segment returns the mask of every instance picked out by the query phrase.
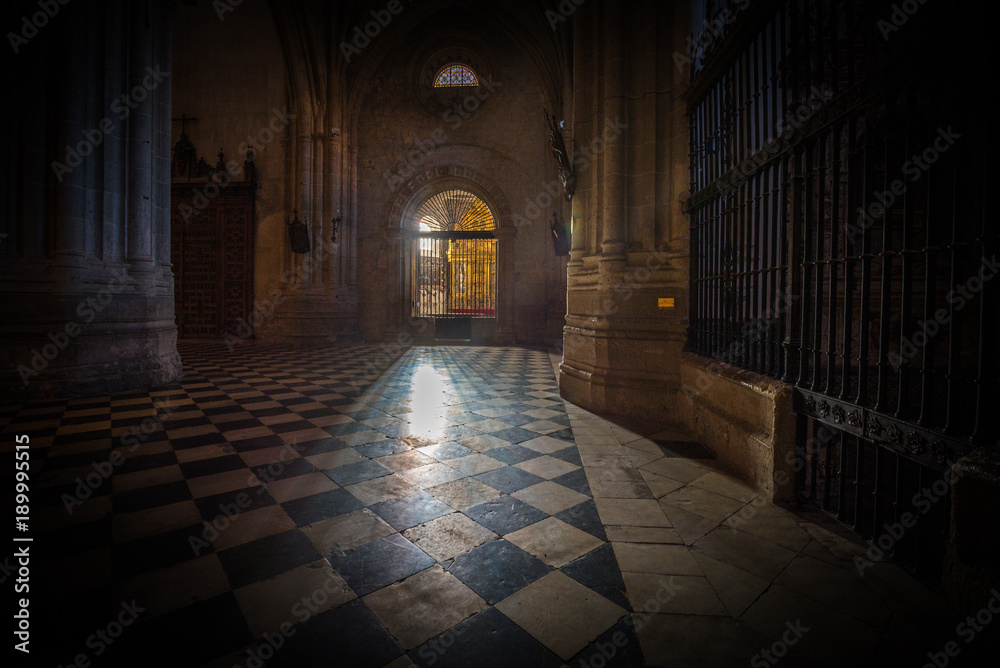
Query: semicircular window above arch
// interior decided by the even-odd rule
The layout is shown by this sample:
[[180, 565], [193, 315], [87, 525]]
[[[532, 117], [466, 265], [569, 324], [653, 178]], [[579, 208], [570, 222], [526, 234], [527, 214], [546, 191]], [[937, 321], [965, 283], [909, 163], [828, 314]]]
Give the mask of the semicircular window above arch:
[[434, 195], [422, 204], [417, 213], [417, 219], [420, 231], [451, 232], [486, 232], [495, 230], [495, 220], [487, 204], [477, 196], [470, 192], [459, 190], [449, 190]]
[[434, 88], [442, 88], [472, 86], [479, 86], [479, 78], [473, 69], [467, 65], [459, 63], [452, 63], [442, 68], [435, 77], [433, 85]]

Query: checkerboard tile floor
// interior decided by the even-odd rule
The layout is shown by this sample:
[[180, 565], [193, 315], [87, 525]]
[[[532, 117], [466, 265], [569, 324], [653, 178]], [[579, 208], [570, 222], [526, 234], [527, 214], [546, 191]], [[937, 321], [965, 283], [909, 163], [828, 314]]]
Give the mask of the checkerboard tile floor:
[[[96, 657], [95, 631], [118, 619], [132, 600], [142, 613], [101, 650], [112, 663], [154, 656], [183, 665], [296, 666], [469, 665], [587, 665], [613, 637], [635, 639], [624, 583], [595, 504], [547, 353], [515, 348], [440, 347], [410, 349], [376, 380], [367, 361], [383, 352], [377, 346], [351, 345], [305, 350], [245, 343], [231, 352], [221, 343], [182, 343], [185, 376], [171, 386], [101, 397], [0, 408], [0, 429], [31, 435], [34, 477], [33, 522], [44, 562], [36, 578], [47, 585], [36, 605], [60, 631], [49, 647], [56, 662], [71, 662], [77, 651]], [[637, 640], [617, 652], [615, 665], [644, 665]], [[554, 610], [587, 611], [562, 626], [551, 624]]]
[[[13, 450], [13, 433], [32, 436], [32, 657], [54, 665], [271, 667], [660, 666], [725, 666], [750, 664], [798, 622], [811, 629], [782, 659], [782, 666], [922, 665], [926, 652], [950, 640], [954, 625], [940, 624], [941, 599], [888, 562], [873, 563], [859, 576], [856, 562], [868, 549], [819, 518], [792, 513], [762, 501], [754, 490], [720, 470], [709, 451], [669, 424], [607, 420], [559, 399], [550, 355], [520, 348], [417, 347], [392, 360], [377, 346], [349, 345], [306, 350], [246, 343], [230, 351], [223, 344], [183, 343], [185, 375], [175, 385], [111, 396], [0, 407], [3, 453]], [[5, 582], [15, 570], [8, 558], [0, 564]]]

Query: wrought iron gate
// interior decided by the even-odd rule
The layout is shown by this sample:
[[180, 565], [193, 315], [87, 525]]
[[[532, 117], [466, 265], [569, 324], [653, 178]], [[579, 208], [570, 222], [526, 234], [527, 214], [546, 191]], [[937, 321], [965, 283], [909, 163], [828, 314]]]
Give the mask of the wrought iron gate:
[[413, 291], [413, 316], [443, 318], [494, 318], [496, 311], [496, 275], [497, 241], [488, 233], [429, 233], [420, 234], [414, 241], [414, 252], [416, 259], [412, 281]]
[[[695, 352], [792, 383], [799, 415], [800, 497], [829, 511], [893, 559], [932, 579], [939, 574], [948, 522], [947, 472], [952, 462], [974, 447], [997, 447], [997, 420], [988, 416], [987, 396], [997, 396], [997, 224], [987, 215], [988, 175], [994, 135], [976, 90], [961, 74], [970, 54], [947, 39], [976, 42], [971, 25], [956, 26], [947, 9], [924, 4], [904, 27], [885, 33], [893, 3], [864, 0], [825, 1], [752, 2], [712, 54], [698, 54], [689, 99], [691, 150], [691, 306], [688, 348]], [[928, 35], [935, 36], [934, 50], [925, 48]]]
[[413, 240], [412, 316], [454, 319], [494, 318], [496, 314], [498, 241], [494, 238], [495, 220], [486, 202], [473, 193], [462, 190], [447, 190], [429, 197], [416, 211], [415, 226], [418, 231]]

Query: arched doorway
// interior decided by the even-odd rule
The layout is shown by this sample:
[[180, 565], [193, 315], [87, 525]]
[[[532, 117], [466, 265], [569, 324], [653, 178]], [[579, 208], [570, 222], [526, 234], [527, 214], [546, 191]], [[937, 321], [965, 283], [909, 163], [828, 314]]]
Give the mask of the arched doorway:
[[497, 311], [497, 273], [498, 241], [495, 236], [496, 221], [488, 205], [476, 195], [464, 190], [453, 189], [440, 192], [427, 199], [418, 209], [416, 215], [417, 231], [413, 240], [412, 311], [411, 316], [421, 318], [434, 318], [439, 338], [468, 338], [472, 319], [495, 319]]

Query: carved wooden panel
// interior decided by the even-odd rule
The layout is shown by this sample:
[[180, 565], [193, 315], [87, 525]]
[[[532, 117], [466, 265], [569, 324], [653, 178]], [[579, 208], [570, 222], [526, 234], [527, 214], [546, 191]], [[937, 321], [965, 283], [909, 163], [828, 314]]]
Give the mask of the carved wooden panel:
[[203, 195], [203, 186], [193, 187], [188, 184], [174, 184], [172, 194], [171, 256], [175, 278], [175, 307], [179, 338], [205, 338], [220, 337], [227, 332], [233, 336], [244, 337], [247, 333], [245, 322], [252, 323], [253, 285], [253, 186], [248, 182], [233, 182], [217, 190], [218, 195], [209, 199]]

